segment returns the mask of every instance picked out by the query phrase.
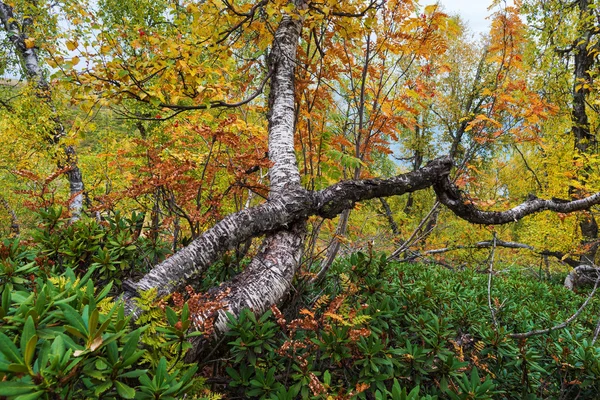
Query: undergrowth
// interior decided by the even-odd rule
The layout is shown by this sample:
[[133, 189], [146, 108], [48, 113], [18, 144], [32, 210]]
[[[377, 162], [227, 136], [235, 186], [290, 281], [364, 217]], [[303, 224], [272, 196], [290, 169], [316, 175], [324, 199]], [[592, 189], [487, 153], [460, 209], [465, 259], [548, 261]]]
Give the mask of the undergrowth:
[[[190, 329], [194, 314], [214, 315], [221, 303], [191, 287], [166, 299], [157, 299], [154, 292], [142, 293], [136, 305], [146, 313], [132, 325], [118, 297], [121, 281], [146, 271], [150, 259], [163, 259], [167, 246], [144, 232], [142, 216], [125, 217], [117, 214], [101, 223], [88, 219], [70, 225], [58, 209], [40, 213], [40, 226], [31, 239], [7, 238], [0, 242], [0, 398], [25, 400], [97, 398], [178, 399], [256, 398], [263, 399], [551, 399], [596, 398], [600, 387], [600, 350], [591, 342], [600, 314], [600, 302], [596, 299], [565, 329], [523, 339], [512, 339], [508, 334], [552, 327], [570, 317], [586, 299], [590, 289], [575, 293], [563, 289], [559, 274], [546, 281], [534, 274], [511, 267], [494, 273], [490, 300], [488, 296], [488, 275], [474, 270], [453, 271], [433, 266], [390, 263], [383, 257], [358, 253], [337, 261], [321, 284], [309, 286], [300, 278], [295, 284], [300, 289], [289, 304], [256, 316], [246, 309], [238, 318], [230, 317], [224, 348], [199, 366], [184, 363], [190, 337], [211, 335], [213, 328], [209, 320], [199, 333]], [[210, 268], [226, 275], [242, 270], [244, 263], [222, 262]], [[211, 275], [205, 278], [212, 283], [230, 276]], [[498, 325], [492, 323], [489, 299]]]
[[577, 310], [588, 294], [575, 294], [554, 283], [540, 280], [535, 276], [513, 268], [501, 271], [494, 276], [491, 298], [499, 326], [494, 327], [488, 305], [487, 274], [471, 270], [455, 271], [424, 265], [387, 263], [384, 256], [374, 259], [361, 253], [336, 262], [324, 284], [305, 295], [306, 308], [300, 309], [294, 318], [285, 318], [276, 307], [257, 319], [249, 312], [230, 322], [229, 361], [223, 364], [226, 375], [232, 380], [225, 391], [233, 398], [309, 398], [416, 399], [420, 398], [461, 399], [519, 399], [596, 398], [600, 385], [600, 349], [590, 344], [600, 311], [600, 302], [593, 300], [579, 317], [566, 329], [526, 339], [511, 339], [508, 334], [550, 327], [565, 320]]

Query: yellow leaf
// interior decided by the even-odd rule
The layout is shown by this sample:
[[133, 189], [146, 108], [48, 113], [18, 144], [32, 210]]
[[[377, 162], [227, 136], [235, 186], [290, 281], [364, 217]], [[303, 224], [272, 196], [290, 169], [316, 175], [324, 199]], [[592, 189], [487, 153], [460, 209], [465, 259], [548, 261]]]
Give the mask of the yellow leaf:
[[80, 60], [79, 57], [75, 56], [71, 59], [71, 62], [73, 66], [74, 66], [78, 64]]
[[428, 15], [430, 15], [436, 12], [438, 5], [436, 4], [431, 4], [433, 5], [429, 5], [424, 8], [424, 13]]
[[26, 38], [25, 40], [24, 38], [24, 42], [27, 49], [33, 48], [35, 45], [35, 39], [30, 38]]
[[69, 51], [73, 51], [74, 50], [78, 47], [78, 45], [77, 41], [69, 40], [67, 40], [66, 43], [67, 48]]

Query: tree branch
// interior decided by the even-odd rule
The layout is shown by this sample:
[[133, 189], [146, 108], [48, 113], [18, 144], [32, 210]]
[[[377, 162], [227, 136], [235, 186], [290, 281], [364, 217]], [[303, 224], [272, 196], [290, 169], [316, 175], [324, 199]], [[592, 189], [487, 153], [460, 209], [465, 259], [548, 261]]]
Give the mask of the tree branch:
[[467, 221], [475, 224], [490, 225], [499, 225], [514, 222], [532, 214], [547, 210], [562, 213], [570, 213], [578, 211], [586, 210], [595, 205], [600, 204], [600, 192], [581, 199], [566, 202], [553, 199], [547, 200], [536, 198], [532, 198], [509, 210], [505, 211], [483, 211], [477, 208], [463, 193], [457, 186], [452, 183], [448, 177], [444, 177], [434, 184], [434, 189], [440, 202], [450, 209], [454, 214]]
[[538, 335], [546, 334], [556, 330], [562, 329], [564, 328], [578, 317], [588, 304], [591, 299], [594, 295], [600, 282], [600, 275], [599, 273], [595, 283], [593, 289], [584, 302], [576, 312], [570, 317], [562, 323], [554, 326], [550, 328], [541, 330], [533, 330], [528, 332], [522, 333], [509, 334], [508, 337], [516, 339], [523, 339]]
[[[316, 215], [331, 219], [345, 209], [353, 207], [356, 202], [375, 198], [409, 193], [429, 187], [440, 177], [449, 173], [452, 164], [449, 158], [444, 157], [432, 161], [426, 166], [418, 170], [387, 179], [373, 179], [341, 182], [318, 192], [312, 192], [299, 188], [292, 188], [279, 192], [277, 196], [258, 206], [229, 215], [196, 239], [189, 245], [155, 267], [139, 281], [131, 286], [135, 289], [127, 292], [124, 297], [128, 299], [136, 295], [135, 291], [143, 291], [158, 288], [158, 296], [164, 296], [184, 286], [192, 278], [198, 276], [217, 260], [222, 253], [253, 237], [286, 229], [298, 221], [305, 221], [309, 216]], [[129, 310], [135, 310], [130, 301]]]

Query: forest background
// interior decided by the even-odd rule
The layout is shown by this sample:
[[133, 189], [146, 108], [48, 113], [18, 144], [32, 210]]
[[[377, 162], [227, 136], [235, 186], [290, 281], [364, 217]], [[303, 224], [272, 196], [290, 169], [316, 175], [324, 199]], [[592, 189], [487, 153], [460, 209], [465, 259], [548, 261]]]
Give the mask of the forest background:
[[[600, 15], [593, 0], [492, 3], [489, 33], [474, 36], [459, 17], [446, 14], [443, 4], [423, 5], [411, 1], [333, 2], [284, 1], [232, 2], [106, 1], [90, 4], [74, 1], [52, 3], [21, 1], [0, 3], [1, 36], [0, 153], [2, 182], [0, 224], [3, 238], [3, 315], [18, 315], [27, 296], [5, 294], [34, 289], [36, 277], [62, 273], [66, 279], [93, 279], [110, 294], [160, 301], [147, 294], [177, 296], [186, 284], [192, 304], [166, 315], [181, 350], [191, 322], [205, 335], [195, 341], [185, 361], [196, 360], [206, 351], [205, 337], [225, 335], [235, 325], [222, 310], [245, 316], [241, 303], [262, 314], [295, 291], [327, 280], [337, 260], [351, 269], [390, 259], [454, 269], [491, 269], [492, 263], [544, 270], [547, 275], [585, 265], [595, 266], [599, 241], [594, 207], [599, 202], [598, 111], [597, 85]], [[241, 215], [248, 219], [247, 232], [236, 225], [234, 238], [214, 251], [216, 256], [195, 255], [205, 239]], [[30, 334], [23, 346], [25, 371], [16, 367], [26, 390], [41, 387], [27, 358], [33, 356], [43, 335]], [[127, 398], [139, 373], [102, 380], [104, 390]], [[86, 344], [66, 343], [73, 353], [111, 347], [107, 338], [87, 327]], [[80, 307], [60, 308], [58, 316], [77, 326], [72, 310], [88, 323], [94, 310], [81, 298]], [[273, 262], [282, 281], [254, 277], [253, 259]], [[126, 309], [152, 326], [152, 307], [128, 300]], [[393, 392], [393, 375], [373, 384], [373, 392]], [[460, 394], [459, 385], [439, 380], [429, 388]], [[359, 321], [350, 322], [348, 336], [369, 337]], [[316, 206], [300, 204], [306, 193], [317, 193], [325, 199]], [[493, 327], [502, 304], [493, 304], [487, 287]], [[317, 395], [316, 375], [300, 367]], [[345, 392], [369, 393], [362, 380]], [[259, 210], [268, 227], [252, 222], [253, 210]], [[280, 195], [287, 199], [281, 209], [267, 209]], [[148, 364], [160, 367], [158, 354], [146, 355]], [[229, 282], [203, 297], [199, 293], [223, 282]], [[15, 329], [5, 340], [24, 342]], [[19, 323], [31, 327], [27, 312]], [[252, 238], [266, 234], [265, 245]], [[164, 362], [176, 366], [182, 356]], [[269, 290], [257, 295], [259, 285]], [[36, 330], [41, 322], [31, 317]]]

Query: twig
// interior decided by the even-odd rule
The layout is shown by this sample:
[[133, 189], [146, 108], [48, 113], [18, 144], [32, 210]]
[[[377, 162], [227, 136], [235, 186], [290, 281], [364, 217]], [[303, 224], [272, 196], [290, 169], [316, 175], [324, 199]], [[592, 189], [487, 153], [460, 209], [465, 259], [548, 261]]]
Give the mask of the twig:
[[598, 336], [600, 333], [600, 318], [595, 329], [593, 338], [591, 343], [592, 347], [594, 345], [596, 340], [597, 340]]
[[[562, 323], [554, 326], [550, 328], [541, 330], [534, 330], [527, 332], [523, 333], [509, 334], [508, 337], [518, 339], [522, 339], [527, 338], [538, 335], [549, 333], [553, 331], [565, 328], [569, 324], [579, 316], [594, 295], [600, 282], [600, 274], [597, 268], [596, 269], [598, 275], [593, 289], [584, 302], [576, 312], [570, 317]], [[598, 332], [598, 328], [597, 326], [594, 339], [595, 341]]]
[[[566, 254], [557, 251], [545, 250], [537, 250], [532, 246], [522, 243], [506, 241], [497, 238], [496, 243], [496, 247], [499, 247], [515, 249], [522, 249], [529, 250], [544, 257], [551, 256], [557, 258], [560, 262], [573, 267], [580, 265], [578, 261], [568, 257]], [[492, 247], [492, 241], [481, 241], [470, 245], [459, 245], [429, 250], [422, 252], [415, 252], [411, 255], [399, 261], [401, 262], [414, 261], [419, 258], [434, 254], [439, 254], [452, 251], [474, 249], [483, 249]]]
[[414, 238], [421, 229], [426, 222], [439, 206], [440, 205], [439, 201], [436, 201], [431, 209], [428, 214], [424, 217], [408, 239], [397, 249], [388, 257], [388, 260], [395, 258], [401, 253], [410, 247]]
[[492, 304], [491, 296], [492, 286], [493, 266], [494, 262], [494, 258], [496, 246], [496, 232], [494, 232], [493, 235], [492, 249], [491, 249], [489, 266], [488, 275], [488, 288], [487, 286], [488, 294], [488, 305], [491, 313], [494, 329], [497, 329], [497, 325], [498, 325], [494, 308]]

